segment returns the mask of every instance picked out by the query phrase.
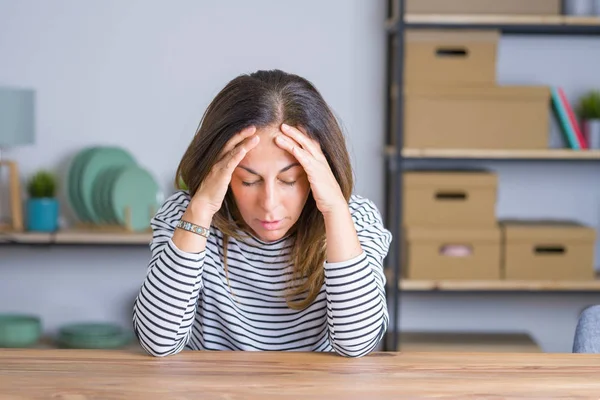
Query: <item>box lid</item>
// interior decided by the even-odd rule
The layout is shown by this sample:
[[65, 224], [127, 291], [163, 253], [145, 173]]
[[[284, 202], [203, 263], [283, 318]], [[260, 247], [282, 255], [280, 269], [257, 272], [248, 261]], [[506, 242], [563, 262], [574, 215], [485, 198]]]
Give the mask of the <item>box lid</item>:
[[495, 187], [497, 183], [497, 175], [492, 172], [477, 170], [425, 170], [421, 171], [412, 171], [403, 173], [403, 183], [408, 187], [421, 187], [425, 186], [429, 187], [434, 186], [437, 188], [454, 188]]
[[500, 32], [497, 30], [486, 29], [478, 30], [460, 30], [460, 31], [449, 29], [423, 30], [418, 29], [407, 29], [405, 32], [405, 38], [407, 42], [432, 42], [436, 44], [451, 45], [456, 45], [458, 46], [470, 43], [483, 42], [490, 42], [497, 43], [500, 38]]
[[511, 100], [515, 99], [519, 100], [528, 99], [549, 101], [550, 97], [550, 87], [546, 86], [526, 85], [508, 85], [486, 86], [464, 86], [440, 85], [432, 86], [417, 85], [413, 86], [406, 86], [404, 91], [406, 96], [415, 97], [447, 98], [455, 100], [460, 98], [483, 100], [489, 99], [494, 101], [501, 100]]
[[487, 242], [492, 242], [499, 243], [501, 234], [499, 227], [495, 226], [491, 226], [487, 228], [481, 227], [468, 228], [452, 227], [418, 227], [413, 226], [409, 227], [405, 227], [405, 232], [406, 236], [409, 241], [417, 241], [421, 242], [432, 241], [438, 242], [442, 241], [448, 244], [476, 243]]
[[595, 240], [596, 232], [594, 228], [573, 220], [545, 219], [518, 220], [514, 219], [503, 219], [498, 221], [507, 242], [524, 241], [530, 242], [533, 241], [560, 242], [573, 241], [585, 241], [587, 242]]

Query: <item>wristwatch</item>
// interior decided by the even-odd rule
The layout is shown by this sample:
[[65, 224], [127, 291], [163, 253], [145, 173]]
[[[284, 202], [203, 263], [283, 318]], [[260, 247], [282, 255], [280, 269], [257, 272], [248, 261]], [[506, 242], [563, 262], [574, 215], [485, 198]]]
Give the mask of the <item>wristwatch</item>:
[[206, 228], [192, 223], [184, 220], [182, 219], [177, 223], [176, 227], [202, 236], [208, 239], [210, 234], [210, 230]]

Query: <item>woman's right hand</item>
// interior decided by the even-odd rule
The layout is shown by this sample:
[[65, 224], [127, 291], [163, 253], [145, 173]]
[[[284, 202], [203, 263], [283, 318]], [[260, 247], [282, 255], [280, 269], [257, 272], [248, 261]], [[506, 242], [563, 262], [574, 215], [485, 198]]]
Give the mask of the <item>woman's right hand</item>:
[[192, 211], [196, 210], [200, 213], [212, 217], [221, 207], [234, 171], [245, 155], [259, 143], [259, 137], [255, 134], [256, 128], [253, 125], [239, 132], [229, 140], [219, 155], [219, 159], [213, 166], [210, 172], [201, 184], [191, 200], [190, 204]]
[[[187, 208], [182, 217], [183, 220], [208, 228], [210, 227], [214, 215], [220, 209], [232, 177], [233, 172], [239, 163], [251, 149], [259, 143], [259, 137], [255, 135], [256, 127], [250, 127], [241, 131], [229, 140], [220, 154], [219, 158], [190, 201]], [[204, 251], [206, 244], [206, 239], [202, 236], [179, 229], [175, 229], [172, 239], [176, 247], [185, 252], [196, 253]]]

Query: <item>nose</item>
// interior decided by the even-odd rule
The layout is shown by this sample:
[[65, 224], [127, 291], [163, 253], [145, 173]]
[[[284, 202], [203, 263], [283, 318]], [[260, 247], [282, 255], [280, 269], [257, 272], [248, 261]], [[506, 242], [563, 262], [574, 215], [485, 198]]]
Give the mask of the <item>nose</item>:
[[260, 200], [261, 206], [265, 212], [269, 213], [275, 209], [279, 203], [279, 195], [274, 182], [270, 182], [265, 184], [264, 183], [261, 193]]

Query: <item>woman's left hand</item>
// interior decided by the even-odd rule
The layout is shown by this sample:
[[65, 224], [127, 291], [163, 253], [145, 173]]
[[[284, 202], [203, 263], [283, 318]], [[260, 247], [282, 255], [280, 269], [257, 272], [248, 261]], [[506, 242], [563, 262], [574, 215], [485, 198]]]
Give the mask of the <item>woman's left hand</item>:
[[340, 207], [347, 207], [347, 203], [344, 198], [339, 185], [333, 174], [325, 156], [322, 151], [319, 143], [308, 137], [304, 132], [297, 128], [282, 123], [281, 130], [285, 135], [279, 134], [275, 139], [277, 145], [291, 153], [298, 161], [306, 172], [317, 207], [325, 215], [331, 213]]

